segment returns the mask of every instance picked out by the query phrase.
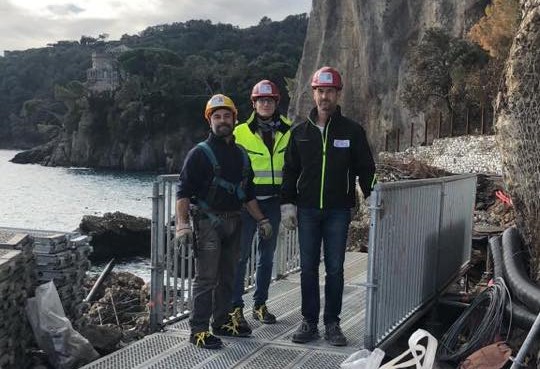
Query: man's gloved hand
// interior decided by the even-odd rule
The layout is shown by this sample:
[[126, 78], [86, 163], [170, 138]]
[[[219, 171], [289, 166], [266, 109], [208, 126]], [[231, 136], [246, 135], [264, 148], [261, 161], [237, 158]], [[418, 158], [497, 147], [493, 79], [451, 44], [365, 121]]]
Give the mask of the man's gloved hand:
[[289, 230], [293, 230], [296, 229], [298, 223], [297, 220], [297, 210], [295, 205], [293, 204], [282, 204], [280, 208], [281, 212], [281, 220], [284, 227]]
[[176, 226], [175, 239], [175, 243], [178, 247], [179, 246], [183, 244], [188, 245], [193, 243], [193, 232], [189, 223], [181, 223]]
[[264, 240], [266, 240], [270, 239], [273, 233], [273, 231], [272, 226], [269, 219], [268, 218], [264, 218], [259, 221], [258, 220], [257, 227], [259, 236]]

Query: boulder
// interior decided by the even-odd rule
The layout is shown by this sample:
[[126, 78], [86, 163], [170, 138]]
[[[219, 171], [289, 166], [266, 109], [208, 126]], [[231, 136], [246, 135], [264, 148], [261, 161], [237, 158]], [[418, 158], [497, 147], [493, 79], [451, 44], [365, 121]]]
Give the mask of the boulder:
[[124, 259], [139, 256], [150, 257], [151, 227], [151, 221], [145, 218], [133, 216], [119, 212], [105, 213], [102, 217], [88, 215], [83, 217], [79, 227], [81, 233], [91, 236], [92, 239], [90, 243], [94, 250], [89, 257], [93, 261], [105, 261], [111, 258]]

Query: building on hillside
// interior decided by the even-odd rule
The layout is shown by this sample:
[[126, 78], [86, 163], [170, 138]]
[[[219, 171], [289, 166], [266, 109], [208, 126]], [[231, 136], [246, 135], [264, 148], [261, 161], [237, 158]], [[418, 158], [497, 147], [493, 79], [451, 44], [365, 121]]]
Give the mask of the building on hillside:
[[118, 55], [130, 49], [124, 45], [120, 45], [116, 47], [106, 49], [105, 52], [92, 52], [92, 67], [87, 70], [87, 85], [88, 89], [94, 92], [113, 91], [120, 87], [121, 79], [121, 74], [117, 59]]

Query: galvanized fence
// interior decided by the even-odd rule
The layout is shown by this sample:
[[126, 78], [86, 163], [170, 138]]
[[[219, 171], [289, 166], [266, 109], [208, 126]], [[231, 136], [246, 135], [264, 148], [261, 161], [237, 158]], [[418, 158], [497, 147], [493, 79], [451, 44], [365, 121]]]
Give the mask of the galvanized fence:
[[370, 198], [371, 219], [369, 239], [369, 260], [367, 285], [366, 327], [365, 347], [371, 349], [379, 345], [401, 326], [416, 312], [423, 308], [447, 286], [470, 260], [473, 209], [475, 201], [476, 175], [461, 175], [432, 179], [377, 184]]
[[[153, 185], [152, 206], [151, 257], [151, 292], [150, 315], [150, 328], [154, 332], [164, 325], [181, 319], [189, 315], [192, 298], [192, 288], [195, 271], [193, 251], [189, 244], [177, 247], [173, 241], [175, 233], [175, 194], [178, 175], [161, 175]], [[296, 232], [285, 231], [280, 229], [274, 262], [273, 278], [278, 278], [299, 269], [300, 264]], [[256, 245], [254, 240], [247, 268], [245, 284], [247, 290], [255, 285]]]

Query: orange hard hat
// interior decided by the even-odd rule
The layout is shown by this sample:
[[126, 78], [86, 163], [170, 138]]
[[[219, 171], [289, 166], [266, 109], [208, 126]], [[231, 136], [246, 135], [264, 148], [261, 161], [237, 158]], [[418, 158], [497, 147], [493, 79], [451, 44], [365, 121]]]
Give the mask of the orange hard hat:
[[341, 90], [343, 86], [342, 81], [341, 75], [336, 69], [331, 67], [326, 66], [321, 68], [315, 72], [312, 78], [311, 85], [312, 88], [323, 87], [333, 87], [337, 89], [337, 90]]
[[233, 113], [233, 117], [236, 122], [237, 113], [238, 112], [232, 99], [225, 95], [220, 94], [213, 95], [208, 101], [204, 113], [206, 120], [210, 121], [210, 117], [213, 112], [214, 111], [220, 108], [224, 108], [229, 110]]

